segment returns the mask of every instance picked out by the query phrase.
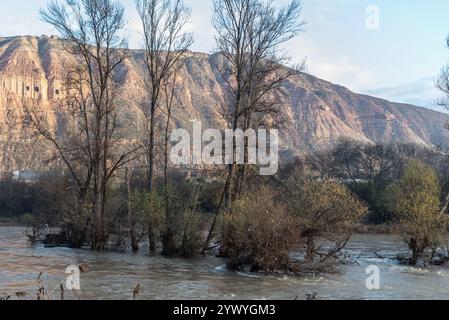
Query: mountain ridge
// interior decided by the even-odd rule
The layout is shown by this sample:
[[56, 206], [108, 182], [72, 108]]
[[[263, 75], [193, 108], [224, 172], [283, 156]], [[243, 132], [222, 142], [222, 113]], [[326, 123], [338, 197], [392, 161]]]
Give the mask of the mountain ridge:
[[[362, 141], [390, 143], [398, 141], [430, 146], [449, 146], [449, 134], [445, 127], [449, 120], [449, 115], [409, 104], [397, 103], [368, 95], [354, 93], [347, 88], [303, 72], [284, 81], [282, 88], [275, 98], [279, 101], [284, 116], [288, 125], [281, 129], [281, 141], [285, 147], [296, 151], [329, 143], [341, 137], [348, 137]], [[6, 147], [5, 140], [23, 142], [31, 133], [20, 121], [23, 111], [18, 100], [25, 95], [36, 100], [45, 111], [56, 131], [58, 125], [56, 101], [61, 93], [61, 76], [65, 63], [73, 62], [73, 57], [63, 49], [61, 40], [54, 36], [39, 36], [0, 37], [0, 149], [11, 156], [0, 156], [0, 170], [11, 169], [30, 169], [40, 165], [17, 160], [23, 153], [13, 146]], [[199, 119], [208, 127], [222, 129], [225, 125], [222, 114], [223, 107], [230, 100], [225, 81], [220, 77], [219, 66], [224, 63], [221, 55], [189, 51], [178, 77], [176, 93], [178, 103], [172, 125], [177, 126], [186, 126], [191, 119]], [[136, 127], [138, 132], [142, 116], [141, 110], [145, 102], [143, 51], [129, 49], [130, 56], [123, 64], [118, 71], [120, 87], [120, 99], [123, 110], [123, 126], [131, 128]], [[7, 122], [13, 122], [12, 129], [5, 130]]]

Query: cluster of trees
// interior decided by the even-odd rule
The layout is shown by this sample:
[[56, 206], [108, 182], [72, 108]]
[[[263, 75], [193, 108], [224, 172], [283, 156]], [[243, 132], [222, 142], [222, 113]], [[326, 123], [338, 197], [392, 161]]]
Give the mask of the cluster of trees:
[[[164, 237], [170, 229], [173, 252], [169, 254], [189, 257], [200, 254], [209, 240], [210, 226], [214, 224], [217, 231], [211, 248], [220, 247], [220, 253], [229, 258], [230, 268], [237, 269], [248, 267], [253, 270], [299, 272], [331, 267], [347, 244], [360, 222], [396, 224], [403, 233], [412, 254], [399, 258], [405, 263], [415, 264], [420, 262], [439, 264], [447, 261], [449, 248], [445, 249], [447, 238], [447, 182], [449, 158], [442, 152], [408, 144], [376, 145], [344, 139], [325, 149], [311, 152], [294, 163], [283, 168], [276, 176], [264, 177], [248, 171], [248, 186], [239, 197], [234, 200], [227, 211], [222, 208], [223, 194], [226, 184], [226, 168], [219, 171], [199, 170], [193, 178], [191, 172], [174, 169], [167, 171], [171, 188], [165, 189], [165, 176], [157, 177], [152, 193], [147, 191], [144, 171], [127, 170], [125, 175], [115, 177], [108, 189], [107, 213], [105, 221], [109, 247], [131, 248], [135, 251], [139, 250], [139, 244], [147, 242], [152, 253], [160, 244], [163, 254]], [[34, 186], [15, 182], [0, 185], [5, 190], [0, 200], [4, 212], [18, 215], [33, 212], [36, 224], [57, 223], [63, 227], [72, 246], [80, 246], [94, 240], [89, 223], [91, 215], [90, 207], [84, 208], [83, 214], [73, 208], [77, 198], [69, 191], [73, 182], [68, 175], [46, 177]], [[167, 220], [167, 209], [172, 220]], [[293, 251], [298, 254], [292, 258]]]
[[[21, 214], [28, 210], [35, 213], [36, 223], [56, 222], [63, 227], [68, 243], [77, 248], [89, 243], [94, 251], [114, 247], [129, 247], [138, 252], [140, 243], [147, 242], [151, 254], [160, 247], [162, 254], [188, 257], [219, 248], [220, 254], [229, 258], [230, 268], [272, 271], [302, 272], [319, 268], [325, 271], [342, 252], [360, 220], [378, 223], [399, 222], [412, 253], [407, 262], [414, 263], [421, 259], [431, 262], [444, 260], [440, 249], [446, 231], [445, 216], [449, 201], [447, 196], [449, 160], [442, 152], [405, 144], [378, 145], [343, 139], [328, 148], [311, 152], [298, 162], [272, 177], [258, 177], [254, 166], [239, 164], [236, 158], [229, 166], [215, 169], [196, 168], [193, 179], [190, 172], [171, 167], [169, 160], [171, 122], [176, 109], [176, 89], [177, 73], [183, 64], [184, 55], [192, 43], [192, 35], [184, 31], [191, 12], [180, 0], [136, 0], [136, 8], [142, 23], [147, 96], [141, 110], [146, 118], [145, 132], [138, 139], [129, 139], [118, 127], [122, 107], [118, 82], [120, 68], [129, 56], [123, 34], [125, 23], [123, 6], [113, 0], [73, 0], [63, 2], [53, 1], [41, 14], [59, 33], [66, 49], [75, 57], [75, 63], [64, 66], [64, 98], [60, 100], [59, 112], [60, 124], [56, 131], [49, 123], [40, 107], [27, 100], [23, 101], [27, 122], [39, 138], [54, 147], [53, 174], [32, 186], [19, 185], [37, 201], [28, 207], [11, 209]], [[222, 114], [229, 128], [236, 130], [267, 128], [282, 125], [282, 113], [275, 97], [283, 81], [300, 71], [302, 67], [284, 68], [286, 60], [280, 53], [280, 46], [300, 32], [302, 24], [300, 19], [301, 7], [297, 0], [277, 10], [272, 3], [259, 0], [215, 0], [213, 23], [216, 33], [217, 48], [225, 62], [220, 74], [227, 84], [228, 98]], [[0, 203], [15, 204], [5, 193]]]
[[330, 180], [342, 182], [369, 207], [369, 212], [364, 221], [369, 223], [382, 224], [386, 223], [396, 225], [403, 234], [411, 255], [398, 257], [402, 262], [414, 265], [418, 263], [431, 264], [440, 264], [448, 261], [449, 251], [447, 245], [448, 223], [449, 159], [448, 154], [442, 150], [430, 149], [419, 145], [396, 143], [386, 145], [357, 142], [350, 139], [342, 139], [329, 148], [312, 153], [306, 157], [305, 163], [319, 180]]
[[[178, 171], [170, 171], [170, 177], [177, 187], [170, 190], [170, 209], [174, 214], [174, 221], [166, 221], [162, 177], [156, 185], [161, 185], [153, 193], [146, 192], [137, 174], [127, 181], [117, 179], [109, 191], [111, 198], [107, 203], [106, 228], [109, 248], [125, 249], [130, 247], [135, 251], [139, 249], [139, 244], [147, 243], [152, 254], [159, 247], [163, 253], [163, 238], [168, 227], [174, 234], [175, 256], [190, 257], [201, 254], [212, 222], [216, 222], [217, 234], [213, 239], [229, 260], [229, 266], [234, 270], [248, 268], [253, 271], [282, 272], [305, 272], [327, 271], [334, 265], [366, 211], [366, 207], [344, 184], [333, 181], [318, 181], [300, 166], [294, 166], [273, 177], [251, 176], [251, 186], [232, 204], [231, 208], [216, 218], [216, 213], [220, 205], [225, 180], [199, 177], [191, 178]], [[82, 217], [70, 207], [73, 203], [72, 195], [66, 191], [70, 181], [66, 176], [46, 178], [35, 184], [30, 185], [14, 182], [4, 184], [4, 188], [26, 188], [33, 191], [32, 221], [26, 214], [21, 221], [33, 227], [45, 224], [62, 226], [67, 239], [72, 246], [77, 247], [90, 243], [93, 239], [88, 223], [89, 209]], [[23, 194], [15, 193], [17, 200], [10, 203], [21, 202]], [[292, 251], [298, 252], [296, 257], [291, 256]], [[140, 191], [129, 192], [130, 188]], [[26, 211], [18, 210], [17, 215]]]
[[[57, 190], [62, 221], [72, 245], [78, 247], [87, 242], [96, 250], [104, 250], [110, 245], [112, 233], [120, 239], [114, 242], [120, 243], [122, 237], [117, 229], [111, 233], [121, 216], [115, 214], [125, 198], [126, 223], [133, 250], [137, 251], [143, 234], [147, 235], [150, 249], [153, 253], [159, 241], [163, 253], [169, 255], [184, 254], [198, 236], [191, 229], [192, 221], [202, 220], [195, 216], [199, 199], [206, 183], [197, 183], [199, 179], [189, 180], [194, 184], [182, 189], [183, 180], [169, 162], [171, 122], [177, 105], [176, 96], [177, 73], [184, 63], [185, 53], [193, 42], [192, 35], [184, 30], [190, 18], [190, 11], [181, 0], [136, 0], [136, 7], [143, 29], [143, 59], [147, 97], [142, 103], [142, 111], [146, 118], [144, 132], [138, 139], [130, 139], [119, 127], [123, 106], [120, 102], [120, 71], [128, 56], [127, 44], [124, 35], [125, 20], [124, 7], [116, 0], [87, 0], [61, 1], [53, 0], [41, 13], [42, 18], [57, 30], [65, 48], [76, 61], [64, 64], [63, 82], [64, 86], [58, 108], [59, 127], [48, 122], [43, 110], [31, 100], [24, 99], [23, 103], [27, 122], [39, 138], [54, 148], [53, 170], [60, 173]], [[226, 83], [229, 98], [223, 108], [223, 116], [229, 128], [243, 131], [274, 126], [278, 121], [279, 108], [275, 96], [282, 82], [300, 70], [292, 68], [284, 68], [287, 59], [280, 54], [280, 46], [300, 32], [302, 23], [300, 19], [301, 7], [298, 0], [294, 0], [285, 7], [275, 8], [272, 3], [259, 0], [218, 0], [213, 2], [217, 49], [225, 60], [220, 74]], [[218, 192], [218, 204], [209, 201], [214, 213], [202, 245], [202, 252], [210, 250], [211, 241], [219, 235], [217, 225], [223, 214], [227, 212], [245, 191], [247, 178], [250, 174], [249, 165], [239, 165], [232, 151], [233, 163], [220, 174], [225, 177], [214, 193]], [[238, 145], [234, 142], [234, 152]]]
[[[379, 224], [391, 222], [394, 217], [387, 204], [390, 193], [389, 186], [400, 179], [411, 161], [417, 160], [431, 167], [436, 173], [442, 188], [441, 197], [445, 198], [449, 190], [449, 157], [443, 150], [433, 149], [418, 145], [406, 143], [377, 144], [365, 143], [347, 138], [342, 138], [331, 146], [326, 148], [310, 152], [305, 158], [305, 163], [315, 175], [317, 179], [339, 181], [346, 184], [361, 199], [369, 205], [370, 213], [367, 217], [369, 223]], [[442, 211], [447, 210], [447, 199], [443, 204]]]

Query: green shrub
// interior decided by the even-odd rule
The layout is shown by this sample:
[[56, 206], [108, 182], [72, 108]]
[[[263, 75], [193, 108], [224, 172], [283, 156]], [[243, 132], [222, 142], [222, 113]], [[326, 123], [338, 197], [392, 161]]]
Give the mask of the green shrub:
[[414, 265], [420, 260], [431, 264], [436, 251], [443, 241], [447, 230], [447, 215], [440, 215], [440, 201], [441, 189], [436, 172], [430, 167], [418, 161], [414, 160], [409, 163], [400, 181], [389, 187], [393, 199], [392, 204], [396, 219], [399, 223], [404, 234], [404, 238], [411, 252], [411, 257], [405, 260], [406, 262]]
[[25, 226], [28, 227], [32, 227], [36, 225], [36, 220], [34, 216], [32, 214], [28, 213], [23, 215], [20, 217], [20, 223]]
[[156, 250], [157, 242], [160, 237], [160, 234], [163, 233], [166, 227], [165, 215], [164, 214], [162, 198], [157, 192], [153, 191], [154, 192], [139, 192], [132, 195], [132, 209], [136, 216], [136, 225], [147, 229], [147, 232], [149, 243], [151, 253]]
[[182, 235], [182, 239], [180, 255], [187, 258], [195, 256], [199, 253], [202, 247], [204, 239], [203, 238], [203, 232], [201, 226], [202, 215], [198, 214], [186, 214], [184, 221], [184, 230]]

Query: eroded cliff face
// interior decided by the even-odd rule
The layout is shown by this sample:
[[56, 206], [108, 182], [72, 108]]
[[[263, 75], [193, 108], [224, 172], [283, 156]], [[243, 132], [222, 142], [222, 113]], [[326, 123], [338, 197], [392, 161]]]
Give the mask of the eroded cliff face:
[[[448, 115], [410, 105], [399, 104], [376, 98], [352, 93], [347, 89], [307, 74], [302, 74], [291, 78], [284, 83], [281, 93], [276, 97], [280, 103], [283, 115], [287, 121], [281, 132], [281, 139], [284, 146], [296, 151], [332, 141], [343, 136], [365, 141], [380, 142], [402, 141], [432, 146], [449, 144], [449, 135], [444, 125], [449, 121]], [[53, 37], [20, 37], [0, 38], [0, 170], [19, 170], [45, 168], [47, 159], [51, 156], [51, 149], [38, 143], [32, 131], [24, 125], [24, 101], [32, 101], [31, 105], [44, 113], [55, 131], [58, 127], [57, 113], [58, 101], [64, 93], [61, 80], [65, 66], [75, 61], [63, 47], [61, 41]], [[178, 75], [173, 126], [190, 128], [192, 120], [201, 120], [204, 127], [225, 128], [223, 109], [229, 97], [226, 85], [221, 77], [218, 66], [223, 63], [222, 56], [188, 52], [184, 66]], [[118, 75], [120, 86], [119, 102], [123, 129], [131, 136], [139, 133], [143, 124], [142, 110], [146, 104], [143, 68], [143, 53], [137, 50], [130, 52], [130, 56], [120, 68]]]

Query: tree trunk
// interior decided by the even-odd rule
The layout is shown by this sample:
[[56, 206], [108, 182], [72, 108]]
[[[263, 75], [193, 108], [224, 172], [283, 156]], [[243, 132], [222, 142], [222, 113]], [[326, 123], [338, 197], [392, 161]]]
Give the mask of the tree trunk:
[[315, 247], [314, 238], [312, 237], [308, 237], [307, 240], [307, 248], [306, 259], [309, 261], [313, 261], [315, 253]]
[[155, 122], [154, 115], [155, 117], [155, 113], [152, 109], [150, 119], [149, 137], [148, 156], [148, 175], [147, 179], [148, 179], [147, 183], [148, 185], [146, 190], [150, 192], [153, 191], [154, 187], [154, 161], [155, 157], [154, 153], [155, 147], [155, 130], [154, 125], [155, 127]]
[[148, 229], [149, 247], [149, 251], [151, 255], [155, 253], [157, 248], [156, 241], [156, 237], [153, 229], [151, 225], [149, 225]]
[[442, 215], [446, 213], [449, 206], [449, 194], [448, 194], [445, 200], [444, 205], [440, 213]]
[[131, 241], [131, 247], [133, 252], [138, 252], [139, 250], [139, 246], [135, 233], [135, 225], [133, 216], [132, 211], [132, 202], [131, 193], [132, 193], [131, 186], [131, 182], [132, 172], [130, 169], [126, 169], [126, 173], [127, 193], [127, 203], [128, 217], [129, 233]]
[[163, 241], [163, 249], [162, 254], [167, 256], [171, 256], [175, 255], [177, 250], [177, 246], [175, 238], [176, 235], [173, 229], [174, 222], [170, 208], [169, 185], [168, 169], [169, 165], [169, 129], [171, 117], [171, 107], [173, 96], [173, 91], [171, 100], [167, 104], [167, 117], [165, 129], [164, 154], [164, 173], [165, 195], [164, 193], [165, 207], [166, 229], [164, 234]]
[[225, 196], [224, 209], [229, 210], [231, 208], [233, 200], [235, 179], [236, 168], [236, 164], [230, 164], [229, 169], [228, 176], [226, 185]]
[[[176, 235], [172, 228], [168, 226], [163, 239], [163, 248], [162, 255], [168, 256], [172, 256], [176, 255], [177, 249], [177, 244], [175, 240]], [[168, 222], [171, 223], [173, 222]]]
[[96, 194], [95, 205], [95, 216], [94, 233], [93, 246], [94, 250], [99, 251], [103, 251], [105, 248], [105, 240], [104, 219], [102, 209], [102, 198], [100, 194]]

